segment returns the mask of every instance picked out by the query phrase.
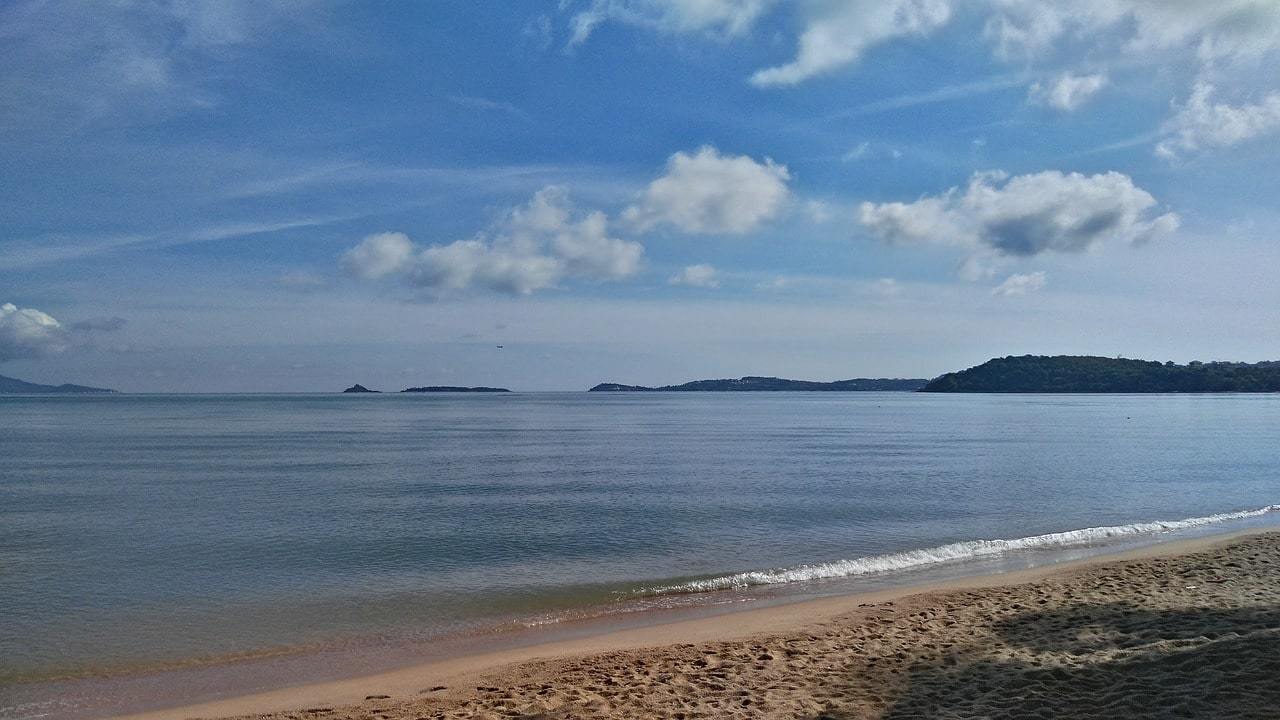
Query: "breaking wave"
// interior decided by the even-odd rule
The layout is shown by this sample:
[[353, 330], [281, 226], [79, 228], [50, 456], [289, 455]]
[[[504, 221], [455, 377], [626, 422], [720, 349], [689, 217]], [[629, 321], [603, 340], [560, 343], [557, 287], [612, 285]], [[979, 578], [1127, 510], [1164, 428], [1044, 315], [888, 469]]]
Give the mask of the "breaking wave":
[[779, 569], [745, 572], [669, 585], [644, 588], [636, 592], [645, 596], [699, 593], [749, 587], [848, 577], [903, 570], [945, 563], [992, 557], [1015, 551], [1088, 545], [1112, 539], [1190, 529], [1218, 523], [1257, 517], [1280, 511], [1280, 504], [1257, 509], [1170, 521], [1157, 521], [1105, 527], [1097, 527], [1011, 539], [975, 540], [949, 544], [937, 547]]

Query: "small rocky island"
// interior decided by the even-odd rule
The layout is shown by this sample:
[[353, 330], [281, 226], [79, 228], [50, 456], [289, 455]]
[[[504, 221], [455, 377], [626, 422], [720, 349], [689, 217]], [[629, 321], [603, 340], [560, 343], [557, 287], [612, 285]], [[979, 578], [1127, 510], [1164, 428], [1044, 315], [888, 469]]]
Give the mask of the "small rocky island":
[[0, 393], [9, 394], [107, 394], [116, 393], [116, 390], [71, 384], [50, 385], [28, 382], [13, 378], [0, 376]]
[[356, 384], [342, 391], [343, 394], [353, 393], [357, 394], [362, 393], [378, 394], [382, 391], [371, 390], [360, 384]]
[[1226, 362], [1193, 362], [1183, 365], [1173, 363], [1092, 356], [1038, 356], [1027, 355], [996, 358], [966, 370], [946, 374], [928, 383], [923, 392], [952, 393], [1235, 393], [1280, 392], [1280, 360], [1252, 363]]
[[682, 384], [653, 387], [612, 383], [603, 383], [590, 388], [589, 392], [676, 392], [721, 391], [889, 391], [907, 392], [918, 391], [930, 381], [922, 379], [859, 378], [829, 382], [793, 380], [773, 377], [747, 376], [736, 379], [718, 379], [693, 381]]

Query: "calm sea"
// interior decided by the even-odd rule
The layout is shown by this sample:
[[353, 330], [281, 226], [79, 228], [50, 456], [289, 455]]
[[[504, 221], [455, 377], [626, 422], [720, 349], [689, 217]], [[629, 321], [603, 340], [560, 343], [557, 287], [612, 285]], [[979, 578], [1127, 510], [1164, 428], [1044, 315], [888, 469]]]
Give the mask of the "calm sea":
[[855, 580], [992, 560], [1023, 564], [1113, 542], [1168, 537], [1160, 530], [1223, 530], [1280, 520], [1265, 509], [1280, 501], [1280, 396], [973, 396], [894, 393], [536, 393], [500, 395], [0, 397], [0, 717], [58, 715], [48, 694], [66, 692], [70, 678], [111, 675], [236, 656], [333, 647], [400, 647], [441, 637], [623, 611], [839, 590]]

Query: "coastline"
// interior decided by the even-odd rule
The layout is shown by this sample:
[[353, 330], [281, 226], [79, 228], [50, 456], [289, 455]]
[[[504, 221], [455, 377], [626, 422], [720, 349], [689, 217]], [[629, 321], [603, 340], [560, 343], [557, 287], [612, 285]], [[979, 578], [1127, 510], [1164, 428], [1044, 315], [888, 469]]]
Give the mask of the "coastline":
[[[421, 663], [393, 671], [260, 692], [224, 699], [121, 716], [130, 720], [175, 720], [194, 717], [217, 717], [272, 714], [322, 707], [327, 711], [313, 716], [334, 718], [345, 711], [368, 711], [375, 704], [386, 717], [420, 717], [423, 713], [465, 708], [464, 715], [483, 708], [511, 705], [510, 692], [485, 700], [504, 688], [532, 678], [560, 676], [586, 656], [651, 655], [660, 666], [662, 657], [702, 653], [712, 646], [755, 638], [812, 637], [814, 629], [831, 625], [867, 629], [869, 616], [892, 604], [930, 609], [963, 594], [991, 595], [998, 590], [1011, 590], [1015, 595], [1033, 592], [1045, 585], [1100, 574], [1117, 565], [1157, 560], [1175, 564], [1195, 556], [1250, 540], [1280, 546], [1280, 534], [1272, 528], [1254, 528], [1229, 533], [1161, 542], [1149, 546], [1023, 570], [960, 578], [948, 581], [738, 610], [712, 616], [595, 633]], [[536, 705], [537, 698], [524, 698]]]

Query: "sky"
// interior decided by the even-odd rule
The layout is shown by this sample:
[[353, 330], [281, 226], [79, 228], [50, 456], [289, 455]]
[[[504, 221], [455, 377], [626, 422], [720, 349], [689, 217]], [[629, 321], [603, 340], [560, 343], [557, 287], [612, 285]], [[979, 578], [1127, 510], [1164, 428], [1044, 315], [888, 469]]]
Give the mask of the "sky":
[[95, 384], [133, 392], [329, 392], [356, 383], [387, 390], [425, 384], [498, 385], [520, 390], [582, 390], [600, 381], [657, 384], [753, 374], [824, 380], [858, 377], [930, 377], [1009, 354], [1087, 354], [1176, 361], [1280, 359], [1280, 4], [1270, 0], [575, 0], [386, 2], [11, 0], [0, 5], [0, 375], [40, 382]]

